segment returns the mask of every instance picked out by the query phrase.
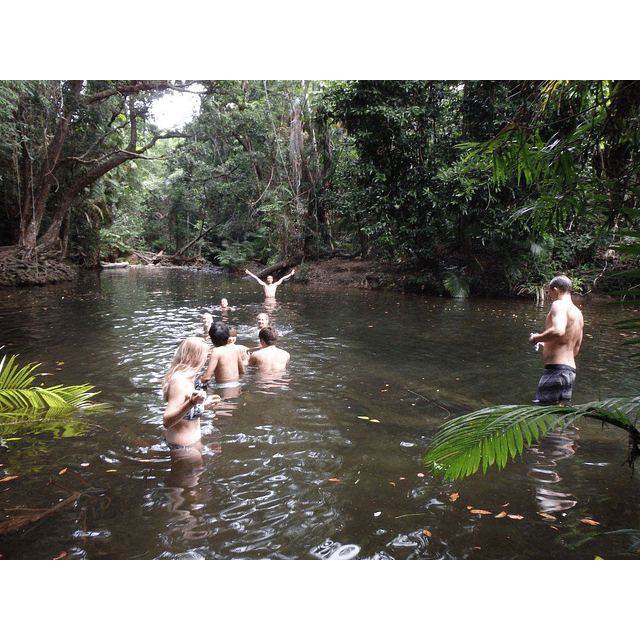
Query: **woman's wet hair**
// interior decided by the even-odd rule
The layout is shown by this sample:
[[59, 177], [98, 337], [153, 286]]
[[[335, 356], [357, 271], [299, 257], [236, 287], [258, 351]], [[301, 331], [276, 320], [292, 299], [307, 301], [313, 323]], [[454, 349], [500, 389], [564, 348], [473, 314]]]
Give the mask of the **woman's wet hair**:
[[188, 375], [194, 375], [201, 370], [205, 363], [210, 349], [202, 338], [194, 337], [188, 337], [180, 344], [175, 353], [172, 363], [163, 380], [163, 392], [166, 396], [171, 378], [178, 372], [184, 372]]

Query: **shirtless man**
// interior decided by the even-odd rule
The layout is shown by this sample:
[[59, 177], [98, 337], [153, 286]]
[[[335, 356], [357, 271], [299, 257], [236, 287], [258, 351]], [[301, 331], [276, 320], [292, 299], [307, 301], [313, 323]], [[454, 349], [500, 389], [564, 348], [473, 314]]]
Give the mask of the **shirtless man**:
[[284, 276], [278, 281], [274, 283], [272, 275], [266, 276], [266, 282], [262, 281], [259, 277], [254, 274], [247, 269], [245, 269], [245, 273], [252, 277], [263, 287], [266, 298], [271, 298], [275, 299], [276, 291], [277, 287], [285, 280], [289, 278], [295, 274], [295, 267], [290, 273]]
[[290, 354], [276, 346], [278, 335], [277, 331], [272, 327], [266, 327], [260, 330], [259, 336], [261, 348], [251, 353], [248, 365], [257, 367], [259, 373], [281, 371], [285, 369], [290, 359]]
[[207, 383], [214, 377], [216, 383], [221, 383], [236, 382], [240, 380], [240, 375], [245, 373], [245, 365], [240, 351], [235, 343], [229, 341], [229, 328], [225, 323], [217, 321], [210, 327], [209, 334], [214, 346], [211, 350], [209, 359], [209, 363], [205, 372], [200, 379], [203, 384]]
[[573, 283], [565, 276], [557, 276], [549, 283], [549, 294], [552, 304], [545, 322], [545, 330], [541, 333], [530, 333], [529, 342], [534, 346], [541, 342], [543, 346], [543, 359], [545, 367], [539, 382], [534, 402], [544, 405], [567, 403], [571, 400], [572, 388], [576, 375], [576, 367], [575, 358], [582, 344], [584, 322], [582, 313], [573, 303], [571, 295]]

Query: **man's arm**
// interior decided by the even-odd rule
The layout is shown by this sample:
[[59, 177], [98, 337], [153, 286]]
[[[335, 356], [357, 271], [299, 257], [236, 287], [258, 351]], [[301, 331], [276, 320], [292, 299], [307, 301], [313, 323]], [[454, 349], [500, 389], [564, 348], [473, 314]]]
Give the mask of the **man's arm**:
[[260, 350], [257, 351], [250, 354], [248, 362], [248, 366], [258, 366], [259, 362], [259, 358], [257, 354]]
[[245, 363], [242, 351], [238, 348], [237, 350], [237, 354], [238, 370], [240, 375], [244, 374], [245, 372]]
[[565, 336], [568, 319], [567, 309], [556, 301], [552, 304], [550, 312], [551, 318], [551, 326], [543, 332], [538, 334], [534, 333], [530, 334], [529, 342], [533, 345], [539, 342], [544, 342]]
[[266, 283], [264, 282], [258, 277], [247, 269], [245, 269], [245, 273], [249, 275], [255, 279], [260, 285], [265, 286]]
[[209, 361], [207, 368], [205, 372], [201, 377], [201, 381], [204, 385], [204, 383], [208, 383], [211, 379], [213, 375], [218, 362], [218, 355], [216, 352], [216, 348], [212, 348], [210, 352], [210, 356]]
[[291, 277], [295, 274], [295, 269], [296, 268], [292, 269], [290, 273], [284, 276], [278, 281], [275, 283], [273, 284], [279, 285], [285, 280]]

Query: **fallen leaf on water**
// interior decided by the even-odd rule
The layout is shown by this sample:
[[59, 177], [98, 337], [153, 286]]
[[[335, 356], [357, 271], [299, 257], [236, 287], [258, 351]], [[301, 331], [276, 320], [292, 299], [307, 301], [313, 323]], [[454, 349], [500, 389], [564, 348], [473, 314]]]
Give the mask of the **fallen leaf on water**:
[[84, 462], [79, 466], [86, 467], [90, 466], [90, 463], [86, 462]]
[[581, 522], [594, 526], [598, 526], [601, 524], [600, 523], [588, 518], [585, 518], [581, 519]]
[[395, 487], [396, 486], [395, 482], [391, 481], [390, 480], [390, 484]]
[[459, 498], [459, 494], [454, 492], [449, 497], [449, 501], [454, 502]]
[[404, 480], [407, 478], [403, 477], [399, 477], [399, 480]]
[[15, 476], [8, 476], [4, 478], [0, 479], [0, 482], [4, 482], [9, 481], [15, 479], [19, 477], [18, 475], [13, 475]]
[[505, 511], [503, 511], [501, 512], [494, 517], [496, 518], [503, 518], [508, 515], [507, 514]]
[[492, 515], [492, 512], [480, 509], [472, 509], [471, 508], [470, 513], [477, 514], [481, 514]]
[[381, 393], [384, 393], [388, 391], [388, 389], [383, 389], [382, 388]]
[[354, 485], [357, 484], [360, 480], [360, 478], [359, 478], [355, 481]]
[[423, 478], [424, 476], [424, 474], [423, 473], [419, 473], [418, 472], [417, 477]]
[[335, 478], [330, 478], [329, 481], [332, 482], [339, 482], [339, 479], [334, 477]]
[[467, 510], [471, 510], [475, 507], [469, 505], [465, 508], [467, 508]]
[[374, 513], [374, 517], [377, 517], [381, 515], [381, 511], [376, 512]]
[[521, 515], [511, 514], [507, 514], [507, 516], [511, 519], [521, 520], [525, 517]]
[[67, 553], [64, 551], [62, 552], [61, 552], [59, 556], [55, 558], [54, 559], [54, 560], [58, 560], [63, 558], [66, 557]]
[[370, 419], [370, 422], [375, 423], [380, 423], [380, 421], [376, 419]]
[[539, 513], [540, 516], [550, 520], [556, 520], [558, 519], [554, 516], [546, 513]]
[[367, 416], [358, 416], [359, 419], [365, 420], [369, 420], [370, 418]]
[[432, 533], [428, 530], [424, 529], [422, 532], [426, 537], [432, 537]]
[[59, 475], [61, 475], [65, 473], [66, 473], [67, 469], [68, 468], [66, 468], [62, 469], [59, 473]]
[[109, 469], [105, 471], [108, 473], [118, 472], [117, 471], [117, 469]]

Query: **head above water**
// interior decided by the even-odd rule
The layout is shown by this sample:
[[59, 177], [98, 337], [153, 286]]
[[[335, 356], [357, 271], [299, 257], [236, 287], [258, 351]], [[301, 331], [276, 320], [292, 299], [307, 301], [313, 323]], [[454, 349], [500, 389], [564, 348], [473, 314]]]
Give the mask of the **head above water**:
[[259, 333], [259, 338], [268, 346], [274, 345], [277, 341], [279, 336], [277, 330], [270, 326], [268, 326], [261, 329]]
[[268, 284], [272, 284], [273, 282], [273, 277], [272, 275], [268, 275], [266, 278], [266, 283]]
[[172, 364], [180, 364], [185, 365], [190, 368], [198, 368], [202, 367], [207, 358], [208, 350], [207, 345], [203, 339], [195, 337], [188, 337], [182, 342], [176, 350]]
[[266, 327], [269, 323], [269, 318], [267, 314], [265, 313], [259, 313], [257, 317], [257, 324], [259, 328], [261, 328]]
[[226, 298], [222, 298], [220, 304], [220, 306], [224, 308], [227, 307], [228, 307], [228, 302]]
[[229, 343], [235, 343], [237, 339], [237, 330], [234, 328], [229, 328]]
[[220, 347], [226, 345], [228, 342], [230, 333], [228, 327], [225, 323], [220, 321], [216, 321], [211, 327], [209, 331], [209, 335], [215, 347]]
[[176, 351], [171, 365], [163, 381], [163, 391], [166, 396], [171, 379], [175, 373], [180, 371], [193, 376], [203, 367], [207, 359], [209, 348], [205, 341], [201, 338], [193, 337], [187, 337], [179, 346]]
[[554, 277], [549, 284], [549, 290], [556, 288], [560, 290], [565, 293], [569, 293], [572, 292], [572, 283], [570, 279], [563, 275]]

